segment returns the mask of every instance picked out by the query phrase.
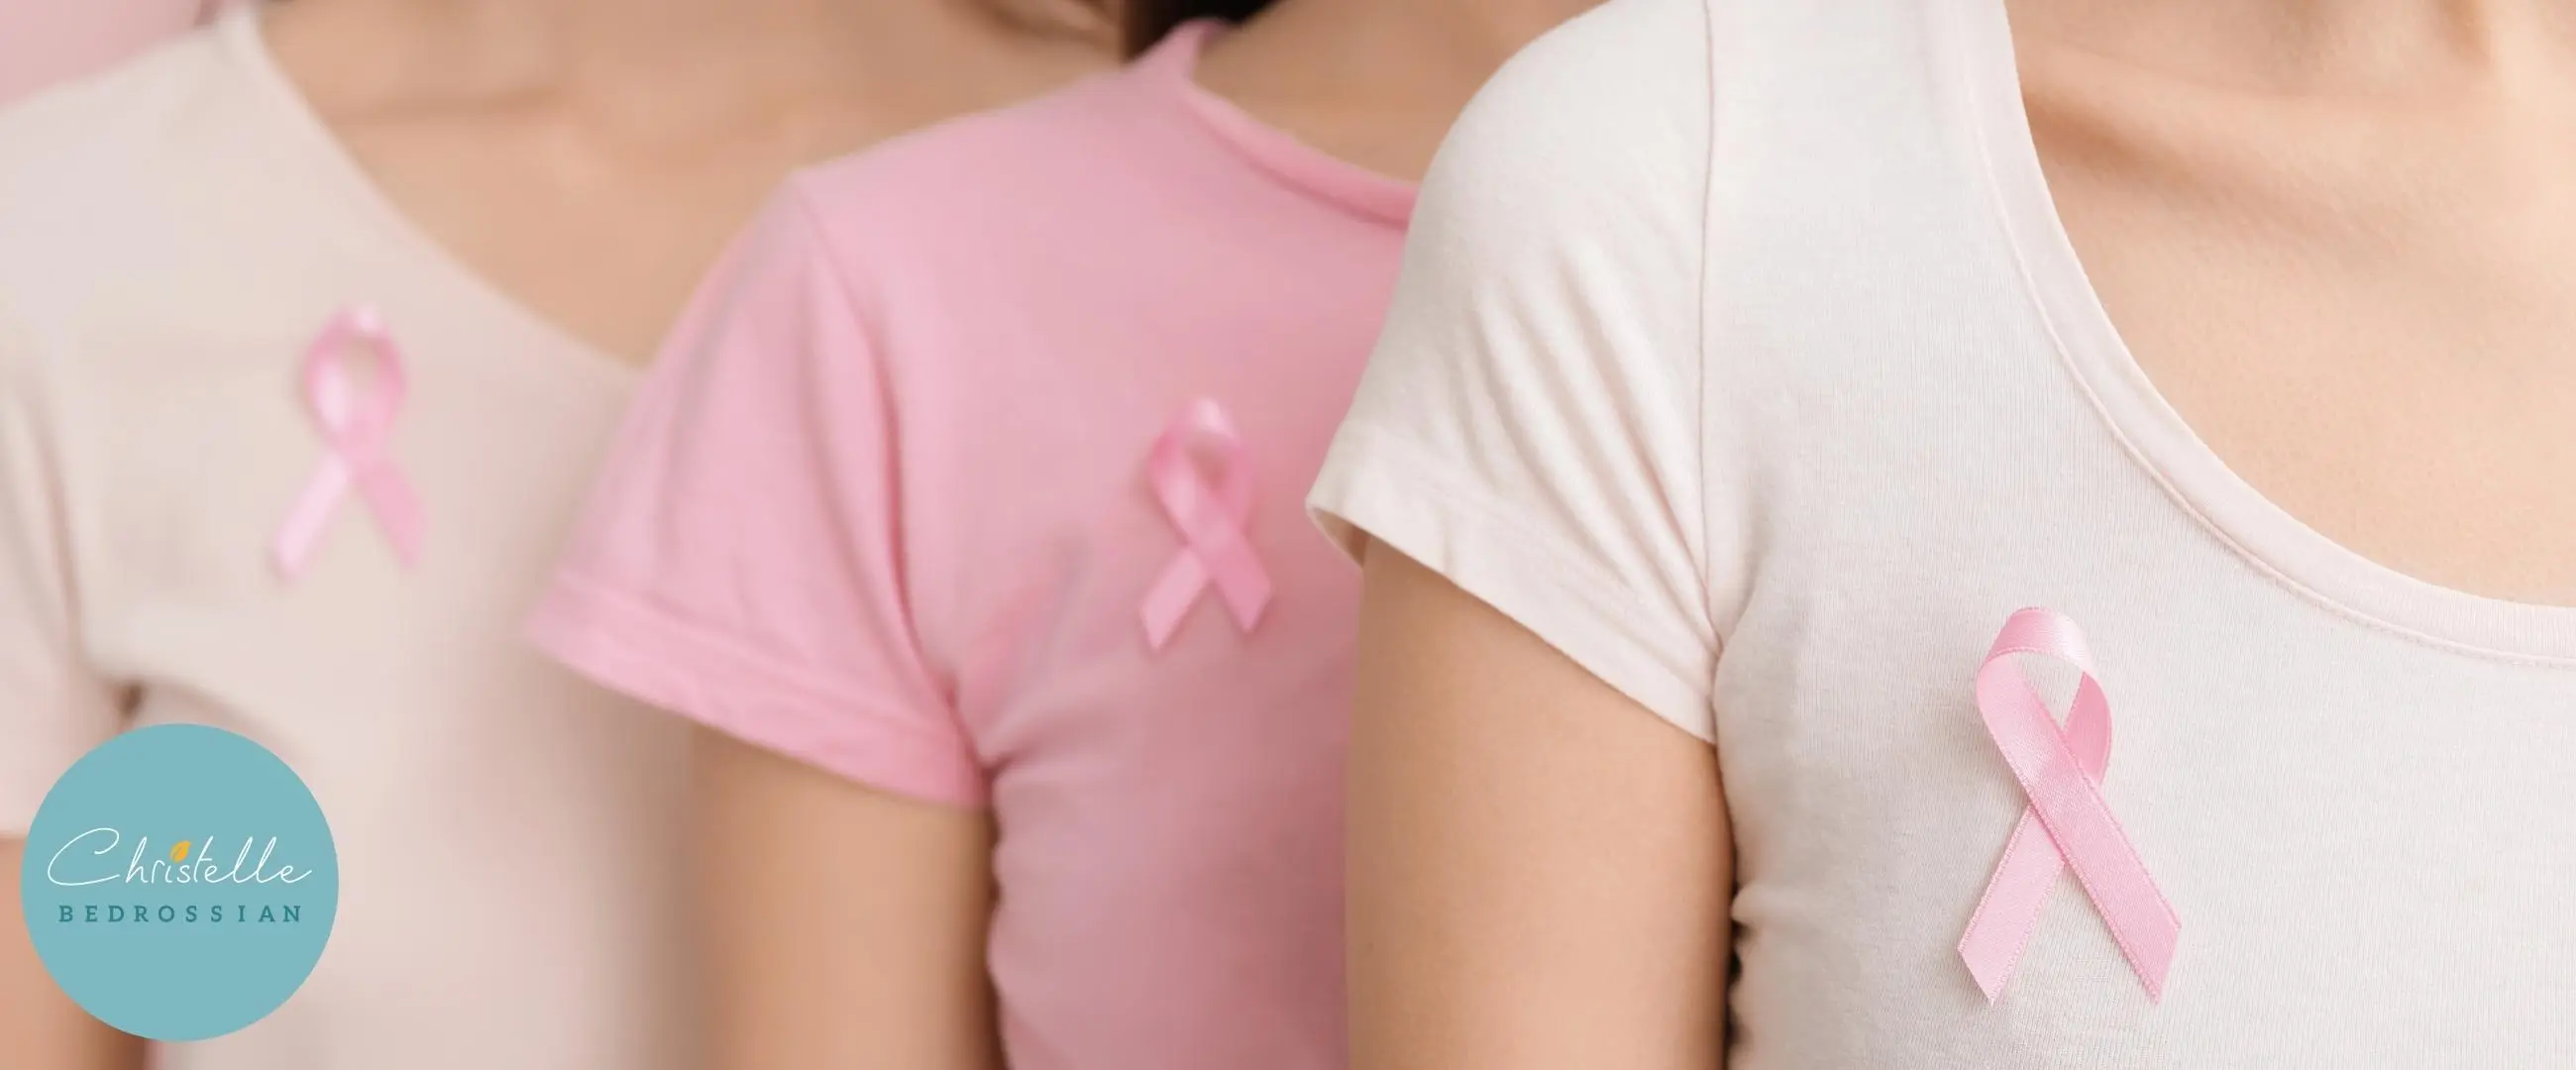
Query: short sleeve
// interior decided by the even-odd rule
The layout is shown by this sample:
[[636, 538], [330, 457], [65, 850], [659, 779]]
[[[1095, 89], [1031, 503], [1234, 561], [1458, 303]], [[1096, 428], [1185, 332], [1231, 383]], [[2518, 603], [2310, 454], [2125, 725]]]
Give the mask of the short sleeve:
[[71, 764], [124, 727], [117, 687], [93, 671], [84, 651], [62, 460], [45, 381], [29, 369], [28, 339], [12, 329], [5, 310], [0, 310], [0, 837], [23, 837], [47, 791]]
[[973, 806], [984, 801], [984, 780], [939, 677], [926, 662], [907, 613], [893, 414], [886, 384], [851, 293], [792, 184], [736, 243], [686, 312], [637, 397], [599, 475], [566, 556], [529, 624], [530, 638], [558, 659], [608, 686], [761, 746], [873, 787], [938, 803]]
[[1727, 489], [1711, 485], [1704, 450], [1700, 302], [1711, 110], [1707, 20], [1700, 0], [1617, 0], [1560, 28], [1514, 58], [1470, 105], [1441, 148], [1421, 193], [1390, 318], [1308, 502], [1321, 525], [1353, 553], [1364, 535], [1414, 558], [1513, 619], [1655, 714], [1705, 740], [1714, 736], [1709, 696], [1720, 639], [1709, 593], [1733, 562], [1714, 561], [1706, 538], [1709, 510], [1731, 508]]

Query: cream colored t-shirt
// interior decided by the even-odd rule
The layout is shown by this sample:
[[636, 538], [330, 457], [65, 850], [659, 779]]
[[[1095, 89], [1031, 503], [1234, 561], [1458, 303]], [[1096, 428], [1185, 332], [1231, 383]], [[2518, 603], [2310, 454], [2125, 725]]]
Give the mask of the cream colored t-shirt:
[[[52, 780], [84, 751], [122, 728], [181, 721], [221, 725], [265, 743], [305, 777], [333, 825], [344, 896], [328, 949], [305, 987], [271, 1018], [227, 1038], [162, 1048], [156, 1065], [173, 1070], [622, 1070], [679, 1065], [686, 971], [676, 957], [680, 726], [579, 681], [521, 644], [518, 632], [630, 387], [630, 370], [552, 329], [446, 257], [380, 198], [272, 65], [250, 16], [237, 16], [127, 68], [0, 113], [0, 835], [22, 832]], [[406, 360], [409, 388], [390, 447], [424, 509], [418, 565], [405, 568], [364, 504], [344, 501], [301, 575], [287, 579], [269, 561], [270, 542], [325, 455], [299, 382], [307, 345], [344, 308], [378, 308]]]
[[[2332, 544], [2261, 497], [2204, 447], [2134, 365], [2089, 288], [2050, 204], [2020, 102], [2007, 26], [1992, 0], [1616, 0], [1536, 44], [1487, 88], [1452, 135], [1424, 188], [1391, 321], [1310, 501], [1333, 529], [1360, 528], [1449, 576], [1669, 722], [1718, 746], [1738, 855], [1732, 1070], [2097, 1067], [2568, 1066], [2576, 1055], [2576, 610], [2494, 601], [2413, 581]], [[1989, 1006], [1955, 950], [2025, 800], [1979, 717], [1971, 682], [2007, 614], [2029, 604], [2061, 610], [2088, 633], [2115, 727], [2102, 794], [2181, 923], [2161, 1002], [2151, 1002], [2075, 881], [2060, 877], [2000, 1001]]]

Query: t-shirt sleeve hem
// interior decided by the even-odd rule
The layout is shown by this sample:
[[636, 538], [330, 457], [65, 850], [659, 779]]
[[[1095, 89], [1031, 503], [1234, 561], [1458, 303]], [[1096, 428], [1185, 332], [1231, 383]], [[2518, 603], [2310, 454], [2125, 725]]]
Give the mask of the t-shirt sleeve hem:
[[926, 802], [973, 809], [987, 805], [989, 785], [963, 739], [907, 725], [882, 711], [883, 703], [803, 679], [725, 636], [576, 573], [559, 574], [526, 623], [526, 636], [535, 646], [573, 670], [605, 686], [747, 742], [871, 787]]
[[1708, 657], [1643, 633], [1623, 605], [1624, 586], [1601, 575], [1493, 503], [1397, 437], [1347, 424], [1307, 501], [1310, 516], [1346, 555], [1356, 558], [1369, 538], [1407, 555], [1504, 614], [1646, 710], [1702, 741], [1715, 743], [1715, 728], [1706, 673], [1695, 679], [1675, 667], [1710, 662]]

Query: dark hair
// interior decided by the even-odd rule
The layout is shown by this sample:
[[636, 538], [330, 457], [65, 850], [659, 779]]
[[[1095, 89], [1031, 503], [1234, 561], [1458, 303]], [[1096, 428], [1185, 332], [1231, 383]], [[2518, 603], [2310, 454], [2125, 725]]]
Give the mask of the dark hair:
[[1269, 5], [1270, 0], [1128, 0], [1124, 5], [1122, 43], [1129, 56], [1144, 53], [1180, 24], [1203, 18], [1215, 18], [1238, 23], [1250, 17]]

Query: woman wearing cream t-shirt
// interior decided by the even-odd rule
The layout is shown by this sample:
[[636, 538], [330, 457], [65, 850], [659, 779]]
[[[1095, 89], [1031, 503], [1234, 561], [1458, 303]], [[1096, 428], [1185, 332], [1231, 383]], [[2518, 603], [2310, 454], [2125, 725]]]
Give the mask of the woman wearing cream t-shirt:
[[[1077, 4], [1012, 5], [1012, 17], [940, 0], [672, 0], [297, 0], [236, 16], [131, 65], [0, 112], [0, 592], [0, 870], [15, 873], [26, 823], [61, 770], [115, 731], [177, 721], [217, 724], [263, 742], [302, 774], [333, 825], [344, 893], [328, 948], [308, 983], [274, 1015], [237, 1033], [151, 1052], [163, 1070], [632, 1070], [687, 1065], [691, 968], [678, 957], [680, 732], [551, 666], [520, 643], [518, 626], [645, 355], [727, 237], [788, 169], [945, 116], [1025, 96], [1109, 63], [1103, 19]], [[422, 503], [415, 561], [364, 508], [342, 508], [289, 570], [273, 565], [269, 548], [326, 448], [296, 388], [306, 347], [328, 326], [366, 313], [386, 325], [409, 382], [388, 450]], [[62, 1000], [11, 922], [0, 935], [0, 1060], [14, 1070], [130, 1067], [139, 1053]]]

